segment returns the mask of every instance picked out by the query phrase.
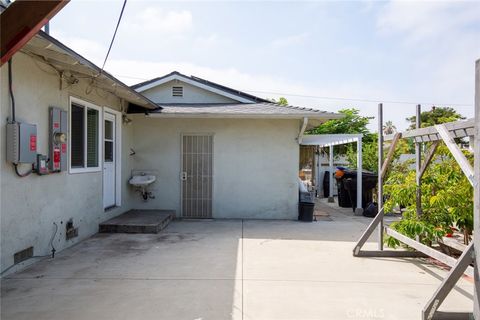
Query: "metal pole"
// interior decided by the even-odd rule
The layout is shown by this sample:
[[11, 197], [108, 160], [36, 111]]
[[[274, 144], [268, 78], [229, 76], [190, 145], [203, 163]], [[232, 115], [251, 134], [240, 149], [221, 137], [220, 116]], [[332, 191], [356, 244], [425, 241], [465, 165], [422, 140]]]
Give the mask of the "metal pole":
[[[415, 142], [415, 148], [416, 170], [416, 212], [418, 217], [422, 214], [421, 189], [421, 173], [420, 175], [421, 169], [421, 143], [419, 142]], [[421, 126], [421, 106], [419, 103], [416, 107], [416, 129], [419, 129]]]
[[362, 137], [359, 137], [357, 141], [357, 204], [355, 212], [355, 215], [362, 215], [363, 213], [363, 209], [362, 192], [363, 192], [362, 187], [363, 186], [362, 181], [362, 173], [363, 169], [362, 158]]
[[332, 203], [334, 202], [333, 191], [334, 188], [333, 187], [334, 182], [333, 181], [334, 177], [333, 172], [334, 174], [333, 161], [333, 149], [334, 151], [333, 145], [330, 145], [329, 148], [329, 168], [330, 173], [329, 182], [329, 195], [328, 202]]
[[318, 187], [318, 164], [317, 160], [318, 156], [317, 151], [317, 146], [313, 146], [314, 150], [313, 155], [312, 177], [312, 182], [314, 187], [315, 197], [317, 197], [319, 192]]
[[475, 156], [474, 165], [475, 178], [474, 189], [474, 228], [475, 232], [474, 243], [475, 265], [474, 282], [475, 287], [474, 296], [474, 319], [480, 319], [480, 276], [480, 236], [478, 236], [480, 231], [480, 122], [480, 59], [476, 61], [476, 69], [475, 100], [475, 131], [474, 158]]
[[378, 249], [383, 251], [383, 228], [384, 230], [383, 221], [383, 211], [380, 210], [383, 208], [383, 178], [381, 174], [383, 163], [383, 105], [381, 102], [378, 106], [378, 187], [377, 185], [378, 191], [378, 200], [377, 198], [378, 206], [378, 210], [382, 215], [381, 219], [378, 226]]

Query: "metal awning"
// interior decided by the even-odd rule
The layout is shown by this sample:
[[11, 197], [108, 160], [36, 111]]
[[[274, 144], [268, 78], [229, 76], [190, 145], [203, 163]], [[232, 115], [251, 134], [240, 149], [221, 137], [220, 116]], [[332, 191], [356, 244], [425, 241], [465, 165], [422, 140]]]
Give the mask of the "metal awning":
[[[362, 192], [362, 173], [363, 169], [362, 158], [362, 142], [363, 134], [322, 134], [320, 135], [303, 135], [301, 141], [300, 145], [315, 145], [321, 147], [329, 147], [329, 161], [330, 173], [334, 172], [333, 160], [334, 158], [334, 146], [351, 143], [357, 143], [357, 202], [355, 214], [359, 215], [363, 213], [362, 202], [363, 193]], [[333, 201], [333, 179], [329, 178], [329, 201]]]
[[357, 142], [362, 139], [363, 135], [361, 134], [322, 134], [320, 135], [304, 135], [302, 141], [301, 145], [317, 145], [323, 147], [339, 145]]
[[137, 106], [148, 109], [153, 110], [161, 108], [144, 96], [131, 88], [105, 71], [103, 71], [97, 66], [57, 40], [44, 32], [39, 31], [20, 51], [41, 62], [49, 64], [58, 70], [67, 71], [75, 75], [90, 78], [93, 82], [95, 86], [131, 103]]

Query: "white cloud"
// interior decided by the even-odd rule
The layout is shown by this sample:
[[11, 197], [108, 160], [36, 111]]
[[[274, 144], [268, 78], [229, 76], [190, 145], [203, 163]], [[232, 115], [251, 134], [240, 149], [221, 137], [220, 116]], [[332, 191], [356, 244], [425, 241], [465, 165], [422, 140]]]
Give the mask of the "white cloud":
[[303, 33], [297, 34], [284, 37], [276, 39], [275, 40], [271, 42], [271, 45], [276, 48], [288, 47], [291, 46], [300, 45], [304, 43], [308, 40], [309, 36], [309, 33], [305, 32]]
[[385, 35], [398, 34], [404, 34], [408, 43], [416, 43], [426, 39], [441, 38], [453, 31], [460, 29], [471, 24], [480, 23], [480, 5], [477, 1], [467, 2], [443, 1], [401, 1], [395, 0], [386, 3], [378, 14], [377, 27], [380, 32]]
[[202, 35], [198, 36], [193, 39], [191, 44], [193, 48], [200, 49], [204, 49], [211, 50], [221, 44], [225, 44], [229, 42], [227, 39], [220, 37], [217, 33], [213, 33], [206, 36], [202, 36]]
[[192, 29], [193, 21], [192, 13], [188, 10], [172, 11], [166, 11], [160, 8], [148, 7], [135, 15], [133, 19], [128, 19], [125, 23], [125, 28], [136, 33], [149, 33], [153, 32], [158, 34], [159, 33], [163, 35], [178, 35], [187, 32]]
[[409, 59], [409, 65], [415, 86], [410, 91], [410, 96], [416, 99], [444, 103], [457, 103], [468, 104], [472, 106], [453, 106], [461, 113], [468, 117], [473, 116], [474, 82], [474, 61], [480, 57], [480, 2], [476, 1], [417, 1], [413, 2], [391, 1], [384, 5], [377, 13], [377, 29], [382, 37], [398, 44], [397, 50], [403, 54], [402, 59]]

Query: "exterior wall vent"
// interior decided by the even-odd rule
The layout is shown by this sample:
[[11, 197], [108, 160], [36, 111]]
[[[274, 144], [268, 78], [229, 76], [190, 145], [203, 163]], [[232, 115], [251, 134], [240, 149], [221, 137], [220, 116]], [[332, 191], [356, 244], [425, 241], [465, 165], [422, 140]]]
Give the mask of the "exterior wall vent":
[[172, 96], [175, 97], [183, 97], [183, 87], [181, 86], [173, 86], [172, 89]]
[[25, 249], [15, 253], [14, 256], [14, 264], [16, 264], [33, 257], [33, 247], [29, 247]]

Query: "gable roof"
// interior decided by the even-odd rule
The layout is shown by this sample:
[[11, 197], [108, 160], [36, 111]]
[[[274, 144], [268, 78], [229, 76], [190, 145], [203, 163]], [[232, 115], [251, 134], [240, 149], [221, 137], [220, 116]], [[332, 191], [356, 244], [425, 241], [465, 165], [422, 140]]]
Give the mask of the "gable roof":
[[[288, 105], [286, 106], [280, 105], [269, 100], [257, 97], [213, 82], [193, 76], [189, 77], [175, 71], [164, 76], [156, 78], [137, 84], [131, 87], [140, 93], [173, 80], [178, 80], [230, 98], [238, 102], [224, 103], [156, 103], [160, 108], [155, 111], [150, 111], [148, 114], [153, 117], [164, 118], [226, 118], [249, 119], [301, 119], [308, 118], [310, 125], [318, 125], [330, 119], [338, 119], [343, 117], [343, 115], [310, 108], [306, 108]], [[144, 110], [133, 110], [132, 108], [131, 113], [144, 113]]]
[[166, 75], [142, 82], [130, 87], [138, 92], [142, 92], [154, 87], [158, 86], [173, 80], [178, 80], [217, 94], [221, 95], [242, 103], [256, 103], [261, 102], [270, 103], [271, 101], [225, 86], [194, 76], [187, 76], [177, 71], [174, 71]]
[[82, 56], [53, 37], [40, 30], [31, 40], [24, 45], [20, 51], [30, 56], [34, 59], [39, 59], [62, 71], [68, 71], [74, 74], [78, 74], [89, 77], [95, 82], [95, 86], [97, 86], [103, 90], [110, 92], [118, 97], [126, 100], [134, 106], [152, 110], [161, 108], [148, 98], [134, 90], [113, 76]]

